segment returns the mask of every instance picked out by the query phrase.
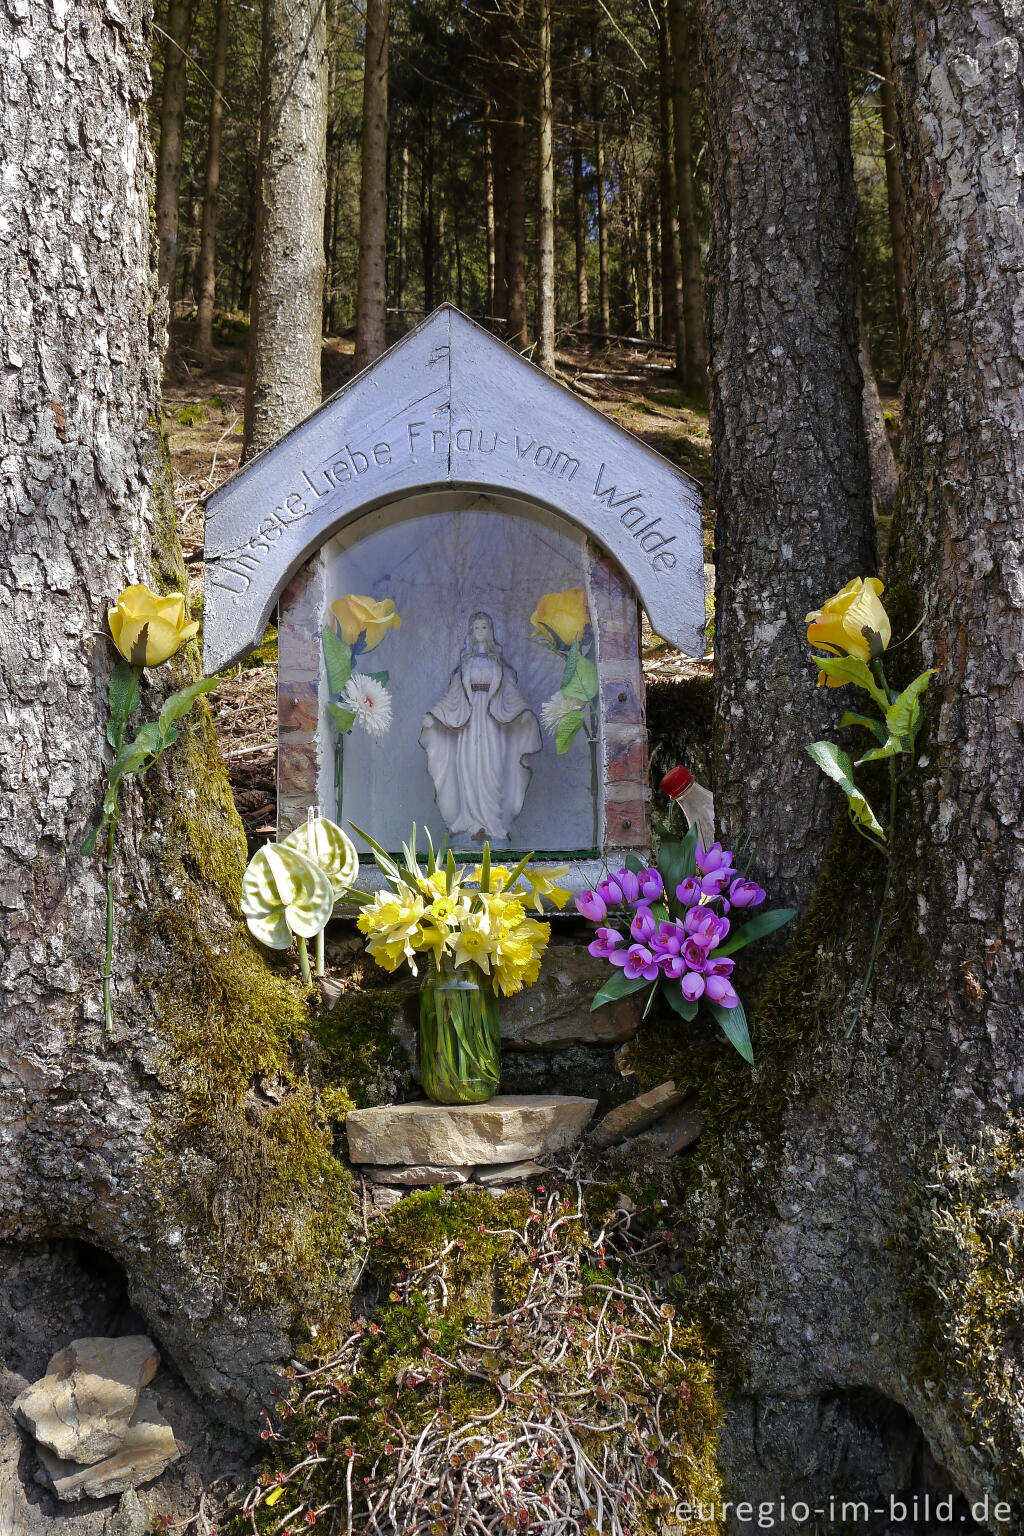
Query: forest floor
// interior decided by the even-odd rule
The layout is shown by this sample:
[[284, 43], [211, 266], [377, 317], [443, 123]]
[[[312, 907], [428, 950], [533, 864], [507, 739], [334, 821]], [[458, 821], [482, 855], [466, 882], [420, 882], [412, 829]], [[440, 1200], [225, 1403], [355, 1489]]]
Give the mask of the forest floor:
[[[238, 469], [241, 457], [247, 327], [243, 321], [225, 321], [218, 327], [218, 347], [211, 367], [200, 369], [189, 350], [187, 329], [175, 327], [176, 348], [170, 359], [163, 395], [163, 418], [174, 474], [179, 527], [189, 578], [190, 603], [195, 614], [201, 610], [203, 583], [203, 504], [206, 496]], [[697, 482], [703, 493], [706, 572], [710, 577], [714, 530], [707, 403], [703, 393], [678, 391], [669, 351], [623, 342], [589, 346], [569, 337], [557, 350], [558, 378], [577, 395], [670, 460]], [[262, 646], [229, 674], [210, 696], [219, 738], [237, 802], [251, 843], [273, 835], [276, 798], [276, 635], [270, 630]], [[644, 669], [649, 681], [675, 676], [710, 675], [711, 654], [697, 661], [684, 658], [651, 632], [644, 621]], [[325, 342], [322, 359], [323, 397], [328, 398], [354, 374], [354, 340], [334, 337]]]

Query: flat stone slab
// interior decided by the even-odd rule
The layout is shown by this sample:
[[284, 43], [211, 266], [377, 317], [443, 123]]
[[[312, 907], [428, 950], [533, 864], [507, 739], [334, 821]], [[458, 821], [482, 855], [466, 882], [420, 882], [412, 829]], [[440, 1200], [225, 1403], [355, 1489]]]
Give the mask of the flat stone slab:
[[57, 1457], [43, 1445], [37, 1446], [41, 1466], [36, 1480], [53, 1490], [58, 1498], [71, 1502], [109, 1497], [152, 1481], [182, 1454], [183, 1448], [176, 1441], [171, 1427], [160, 1412], [153, 1394], [147, 1391], [142, 1394], [130, 1424], [118, 1449], [103, 1460], [89, 1466]]
[[591, 1143], [600, 1148], [606, 1148], [645, 1131], [664, 1115], [682, 1103], [684, 1097], [672, 1080], [612, 1109], [596, 1126], [590, 1136]]
[[691, 1099], [662, 1117], [645, 1133], [668, 1158], [684, 1150], [697, 1140], [704, 1127], [703, 1117], [696, 1099]]
[[364, 1175], [374, 1183], [391, 1186], [428, 1187], [439, 1185], [452, 1186], [468, 1182], [472, 1172], [472, 1167], [406, 1166], [368, 1166], [363, 1169]]
[[570, 1145], [581, 1133], [595, 1112], [597, 1100], [571, 1096], [522, 1096], [502, 1095], [478, 1105], [442, 1106], [425, 1101], [350, 1111], [345, 1120], [351, 1162], [358, 1164], [458, 1167], [514, 1163], [532, 1160], [544, 1153]]
[[477, 1169], [474, 1175], [475, 1182], [484, 1185], [496, 1183], [508, 1183], [521, 1181], [546, 1174], [548, 1171], [543, 1165], [531, 1160], [509, 1164], [501, 1164]]
[[17, 1420], [46, 1449], [59, 1459], [86, 1465], [98, 1463], [118, 1449], [126, 1435], [143, 1387], [154, 1377], [161, 1357], [148, 1336], [136, 1335], [118, 1338], [90, 1337], [76, 1340], [54, 1355], [48, 1365], [46, 1375], [18, 1395], [11, 1408]]

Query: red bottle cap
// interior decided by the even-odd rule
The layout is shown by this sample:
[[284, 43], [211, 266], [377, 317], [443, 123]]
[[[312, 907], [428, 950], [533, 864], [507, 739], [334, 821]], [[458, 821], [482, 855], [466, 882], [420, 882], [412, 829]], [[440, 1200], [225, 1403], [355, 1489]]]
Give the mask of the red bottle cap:
[[665, 774], [660, 783], [660, 789], [668, 798], [676, 799], [688, 790], [694, 782], [692, 774], [683, 766], [679, 765]]

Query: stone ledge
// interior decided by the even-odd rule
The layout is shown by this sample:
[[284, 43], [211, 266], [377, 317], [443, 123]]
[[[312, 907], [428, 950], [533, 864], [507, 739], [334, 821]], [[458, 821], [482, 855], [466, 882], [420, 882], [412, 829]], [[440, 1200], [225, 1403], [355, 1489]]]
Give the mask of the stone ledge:
[[500, 1095], [481, 1105], [442, 1106], [425, 1101], [350, 1111], [345, 1120], [350, 1159], [354, 1164], [431, 1166], [440, 1168], [519, 1163], [570, 1145], [579, 1136], [594, 1114], [598, 1101], [588, 1098], [552, 1095], [539, 1097]]

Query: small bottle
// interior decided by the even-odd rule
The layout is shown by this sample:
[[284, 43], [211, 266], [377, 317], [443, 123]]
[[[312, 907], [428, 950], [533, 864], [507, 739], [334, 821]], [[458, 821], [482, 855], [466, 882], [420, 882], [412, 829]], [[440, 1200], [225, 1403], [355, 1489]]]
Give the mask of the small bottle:
[[681, 807], [690, 829], [697, 827], [699, 840], [706, 849], [715, 841], [714, 803], [711, 791], [697, 782], [684, 766], [679, 765], [665, 774], [660, 783], [661, 792]]

